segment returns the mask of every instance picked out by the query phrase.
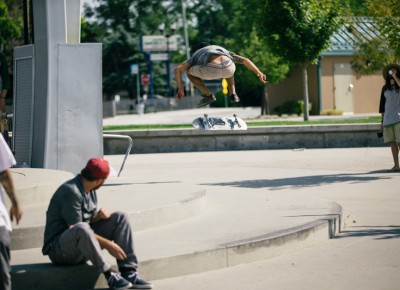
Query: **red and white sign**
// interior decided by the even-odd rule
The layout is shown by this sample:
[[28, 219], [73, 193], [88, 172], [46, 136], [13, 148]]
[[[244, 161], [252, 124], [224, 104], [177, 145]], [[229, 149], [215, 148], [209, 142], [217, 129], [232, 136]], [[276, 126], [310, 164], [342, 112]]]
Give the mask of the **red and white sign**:
[[150, 75], [148, 74], [142, 74], [141, 77], [141, 84], [144, 85], [148, 85], [150, 82]]

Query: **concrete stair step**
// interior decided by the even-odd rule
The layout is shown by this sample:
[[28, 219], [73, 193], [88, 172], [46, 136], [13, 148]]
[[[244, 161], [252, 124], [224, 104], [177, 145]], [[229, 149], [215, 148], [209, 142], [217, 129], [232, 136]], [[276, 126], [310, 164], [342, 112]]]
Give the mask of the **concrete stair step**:
[[[11, 168], [11, 173], [17, 192], [20, 203], [24, 206], [28, 205], [39, 204], [45, 202], [47, 203], [56, 189], [64, 182], [74, 176], [72, 173], [64, 171], [30, 168]], [[5, 199], [7, 206], [9, 206], [9, 199]]]
[[[333, 202], [307, 198], [298, 194], [289, 201], [278, 195], [266, 195], [259, 191], [250, 193], [244, 189], [236, 188], [228, 192], [215, 190], [207, 193], [207, 207], [203, 213], [177, 223], [138, 232], [134, 234], [137, 254], [140, 262], [139, 269], [142, 275], [148, 280], [153, 280], [212, 270], [265, 259], [317, 243], [332, 237], [339, 231], [340, 226], [341, 206]], [[51, 265], [48, 259], [41, 255], [40, 248], [12, 252], [13, 280], [15, 289], [37, 290], [58, 289], [107, 289], [106, 282], [102, 275], [98, 275], [90, 265], [83, 265], [76, 267], [59, 267]], [[115, 264], [114, 260], [105, 252], [109, 259]], [[35, 279], [34, 285], [30, 279]]]
[[[139, 231], [166, 225], [184, 220], [195, 216], [201, 213], [206, 207], [206, 196], [205, 191], [199, 187], [193, 186], [183, 185], [178, 182], [161, 183], [133, 183], [131, 178], [126, 178], [110, 177], [102, 188], [98, 191], [99, 207], [103, 207], [112, 212], [118, 210], [128, 213], [133, 227], [135, 231]], [[49, 184], [44, 183], [40, 186], [30, 186], [31, 190], [26, 186], [23, 191], [17, 187], [18, 193], [22, 200], [24, 212], [24, 217], [30, 218], [23, 218], [18, 226], [14, 226], [13, 232], [11, 234], [12, 242], [11, 246], [13, 250], [41, 247], [43, 242], [44, 228], [47, 208], [51, 197], [55, 190], [64, 180], [59, 180], [58, 186], [54, 187], [55, 180]], [[33, 174], [50, 174], [54, 171], [48, 170], [37, 171]], [[62, 179], [66, 177], [70, 178], [72, 176], [62, 174]], [[42, 194], [31, 193], [36, 191]], [[54, 190], [50, 194], [48, 190]], [[25, 176], [30, 176], [28, 172]]]

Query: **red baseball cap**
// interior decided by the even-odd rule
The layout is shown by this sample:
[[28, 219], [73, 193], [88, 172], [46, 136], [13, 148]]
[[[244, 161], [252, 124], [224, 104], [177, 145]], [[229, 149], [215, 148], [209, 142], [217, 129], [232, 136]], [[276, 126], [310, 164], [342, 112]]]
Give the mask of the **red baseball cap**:
[[103, 179], [108, 177], [110, 170], [109, 164], [107, 160], [100, 158], [91, 158], [88, 162], [85, 168], [90, 174], [93, 178]]

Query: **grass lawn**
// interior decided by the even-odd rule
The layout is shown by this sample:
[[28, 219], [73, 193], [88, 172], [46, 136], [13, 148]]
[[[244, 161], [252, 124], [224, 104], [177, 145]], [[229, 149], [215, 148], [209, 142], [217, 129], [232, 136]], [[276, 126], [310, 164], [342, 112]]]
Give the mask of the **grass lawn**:
[[[282, 126], [305, 125], [325, 125], [348, 124], [358, 124], [381, 123], [381, 116], [372, 116], [374, 117], [347, 118], [343, 118], [320, 120], [298, 121], [291, 121], [283, 119], [261, 120], [250, 120], [246, 121], [248, 127], [273, 126]], [[184, 129], [193, 128], [191, 124], [150, 124], [146, 125], [113, 125], [103, 126], [103, 131], [136, 130], [147, 130], [170, 129]]]

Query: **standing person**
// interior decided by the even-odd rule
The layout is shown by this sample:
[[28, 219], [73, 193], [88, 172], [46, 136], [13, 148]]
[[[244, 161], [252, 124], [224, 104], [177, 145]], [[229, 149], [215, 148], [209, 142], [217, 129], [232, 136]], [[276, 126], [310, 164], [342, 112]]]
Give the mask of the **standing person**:
[[262, 83], [267, 83], [266, 75], [262, 73], [252, 61], [247, 58], [231, 52], [220, 46], [214, 45], [208, 45], [197, 50], [190, 58], [179, 65], [175, 68], [174, 72], [177, 84], [176, 96], [180, 101], [184, 96], [184, 89], [182, 79], [182, 73], [186, 72], [188, 78], [200, 91], [203, 98], [197, 106], [200, 107], [207, 105], [215, 101], [216, 97], [214, 95], [205, 85], [203, 80], [210, 80], [226, 78], [231, 99], [231, 101], [235, 103], [240, 101], [239, 97], [236, 94], [234, 79], [234, 73], [236, 68], [235, 64], [242, 64], [255, 73]]
[[0, 54], [0, 132], [3, 136], [7, 143], [8, 141], [8, 131], [6, 125], [6, 104], [5, 100], [7, 95], [8, 90], [10, 89], [10, 85], [8, 67], [7, 63], [6, 58], [1, 52]]
[[[0, 133], [0, 184], [1, 182], [0, 191], [0, 290], [11, 290], [10, 244], [11, 221], [15, 220], [18, 225], [23, 213], [17, 198], [13, 182], [9, 168], [16, 164], [14, 157], [4, 139]], [[9, 215], [5, 206], [2, 189], [3, 187], [11, 202], [11, 206]]]
[[[104, 208], [98, 209], [96, 192], [104, 183], [110, 172], [109, 164], [106, 160], [99, 158], [92, 158], [77, 176], [61, 185], [54, 194], [48, 206], [44, 238], [43, 254], [48, 255], [53, 264], [64, 265], [75, 265], [84, 263], [89, 260], [98, 271], [104, 274], [111, 289], [151, 289], [152, 285], [141, 278], [137, 272], [138, 262], [134, 250], [133, 236], [127, 215], [121, 212], [108, 213]], [[106, 249], [116, 259], [121, 275], [113, 271], [110, 264], [106, 261], [102, 253], [102, 249]]]
[[0, 54], [0, 110], [3, 114], [6, 110], [5, 99], [6, 99], [7, 93], [10, 88], [10, 84], [8, 68], [6, 58], [1, 52]]
[[394, 167], [389, 170], [391, 172], [400, 171], [399, 160], [400, 132], [400, 65], [396, 64], [388, 64], [383, 70], [383, 76], [386, 82], [382, 89], [381, 93], [379, 111], [382, 116], [381, 130], [383, 131], [384, 142], [390, 144], [392, 154], [394, 162]]

